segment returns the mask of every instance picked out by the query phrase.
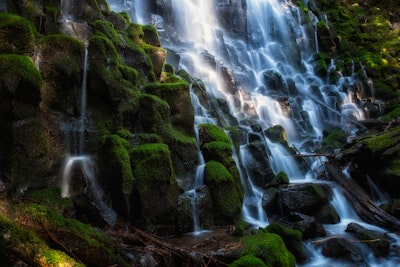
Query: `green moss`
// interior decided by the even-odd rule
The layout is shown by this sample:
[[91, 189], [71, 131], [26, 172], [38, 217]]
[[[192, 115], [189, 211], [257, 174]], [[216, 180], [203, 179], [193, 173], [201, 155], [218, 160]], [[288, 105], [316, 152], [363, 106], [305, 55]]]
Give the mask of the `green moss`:
[[12, 92], [14, 91], [15, 96], [19, 98], [25, 98], [27, 102], [39, 102], [40, 90], [43, 81], [41, 74], [28, 57], [20, 55], [8, 54], [4, 54], [0, 56], [0, 83], [2, 88], [8, 88]]
[[[130, 152], [130, 144], [127, 140], [120, 136], [115, 134], [113, 135], [103, 136], [102, 152], [102, 156], [107, 158], [106, 162], [107, 162], [108, 167], [114, 171], [114, 178], [121, 177], [123, 181], [129, 183], [132, 179], [133, 176], [131, 166], [129, 150]], [[120, 131], [123, 135], [126, 133]]]
[[206, 163], [205, 171], [206, 183], [219, 184], [224, 183], [228, 183], [233, 182], [233, 180], [232, 176], [221, 163], [211, 160]]
[[289, 184], [289, 179], [288, 175], [284, 172], [281, 171], [274, 177], [268, 185], [268, 187], [275, 187], [277, 188], [282, 185], [285, 185]]
[[[141, 183], [141, 187], [145, 190], [152, 190], [146, 186], [147, 181], [151, 180], [161, 184], [170, 183], [170, 181], [175, 179], [173, 172], [170, 151], [167, 145], [163, 144], [147, 144], [141, 145], [137, 147], [132, 150], [132, 154], [134, 169], [133, 173], [135, 178]], [[157, 166], [157, 168], [153, 168], [150, 166]]]
[[387, 121], [391, 121], [391, 120], [400, 118], [400, 106], [398, 106], [392, 110], [387, 114], [383, 117], [382, 116], [382, 120]]
[[47, 209], [42, 206], [32, 204], [30, 205], [23, 205], [18, 207], [19, 211], [34, 219], [38, 225], [46, 225], [49, 231], [57, 231], [59, 235], [67, 239], [65, 242], [78, 242], [80, 246], [84, 245], [86, 250], [79, 250], [79, 248], [75, 248], [74, 254], [81, 258], [90, 256], [91, 257], [96, 257], [97, 262], [100, 258], [106, 265], [115, 264], [119, 264], [122, 266], [127, 266], [126, 262], [121, 258], [122, 254], [108, 236], [92, 227], [73, 219], [69, 219]]
[[210, 191], [214, 206], [214, 222], [218, 225], [222, 225], [231, 224], [239, 220], [241, 212], [241, 205], [243, 197], [241, 193], [237, 188], [232, 175], [222, 164], [215, 161], [207, 161], [205, 168], [204, 180]]
[[219, 141], [212, 141], [203, 145], [202, 149], [204, 156], [206, 160], [214, 160], [223, 163], [227, 163], [227, 162], [231, 157], [232, 159], [232, 148], [231, 144]]
[[32, 23], [24, 18], [14, 14], [4, 13], [0, 13], [0, 39], [2, 40], [0, 43], [0, 53], [5, 54], [32, 54], [35, 38], [35, 36], [37, 33]]
[[273, 233], [277, 234], [282, 238], [285, 243], [286, 248], [294, 255], [299, 262], [303, 261], [306, 259], [306, 255], [302, 245], [302, 233], [298, 230], [294, 230], [283, 226], [278, 223], [270, 223], [265, 230], [269, 233]]
[[217, 141], [224, 142], [231, 145], [232, 147], [232, 143], [230, 139], [222, 129], [215, 125], [211, 124], [201, 124], [200, 126], [199, 124], [200, 130], [204, 135], [204, 143], [207, 143], [213, 141]]
[[74, 266], [84, 266], [60, 251], [54, 250], [50, 248], [34, 233], [22, 227], [17, 225], [4, 217], [0, 215], [0, 246], [1, 248], [0, 255], [2, 255], [2, 261], [5, 265], [9, 261], [10, 265], [13, 261], [13, 255], [34, 266], [59, 266], [63, 265]]
[[245, 235], [246, 230], [249, 229], [250, 225], [246, 222], [241, 220], [235, 224], [235, 228], [233, 232], [232, 233], [233, 236], [237, 236], [241, 237]]
[[250, 255], [245, 255], [236, 260], [229, 265], [229, 267], [267, 267], [267, 265], [260, 259], [254, 256]]
[[323, 139], [321, 144], [321, 148], [317, 151], [322, 152], [332, 152], [336, 149], [340, 148], [347, 143], [347, 138], [348, 134], [342, 131], [338, 130], [324, 130], [323, 133]]
[[59, 187], [49, 187], [47, 188], [38, 190], [28, 193], [25, 197], [25, 201], [41, 205], [60, 214], [64, 214], [73, 211], [74, 207], [72, 202], [70, 198], [61, 198], [61, 191]]
[[391, 147], [398, 145], [398, 143], [388, 134], [382, 134], [384, 135], [371, 136], [370, 138], [366, 139], [365, 140], [366, 147], [368, 150], [372, 155], [376, 155]]
[[102, 34], [94, 34], [89, 40], [89, 51], [92, 51], [92, 57], [93, 57], [97, 60], [99, 60], [100, 64], [107, 66], [114, 65], [114, 66], [118, 66], [122, 64], [122, 61], [112, 41], [104, 35]]
[[284, 243], [282, 239], [279, 235], [271, 233], [266, 233], [260, 232], [255, 235], [243, 237], [242, 241], [244, 246], [243, 255], [252, 255], [256, 257], [261, 259], [266, 265], [271, 267], [275, 266], [288, 267], [295, 266], [295, 259], [293, 255], [287, 250]]
[[121, 41], [117, 33], [114, 28], [114, 25], [110, 22], [102, 20], [96, 20], [93, 25], [95, 32], [95, 33], [99, 33], [103, 34], [109, 39], [116, 45], [118, 45], [122, 42]]

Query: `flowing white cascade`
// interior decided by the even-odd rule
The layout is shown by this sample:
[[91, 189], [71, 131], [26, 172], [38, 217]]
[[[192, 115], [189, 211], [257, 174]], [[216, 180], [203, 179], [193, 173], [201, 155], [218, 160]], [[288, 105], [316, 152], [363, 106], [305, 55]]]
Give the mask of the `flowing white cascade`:
[[[237, 120], [241, 129], [249, 133], [249, 121], [265, 129], [275, 125], [281, 125], [285, 130], [289, 143], [302, 151], [304, 142], [311, 140], [317, 142], [322, 139], [322, 131], [330, 126], [339, 126], [352, 133], [362, 125], [356, 121], [364, 119], [363, 111], [354, 103], [353, 92], [349, 89], [357, 82], [353, 76], [341, 78], [333, 84], [316, 76], [311, 61], [314, 54], [319, 52], [315, 28], [310, 30], [302, 23], [301, 11], [289, 0], [245, 0], [241, 1], [189, 0], [165, 0], [172, 12], [168, 18], [169, 27], [159, 29], [163, 46], [178, 53], [180, 57], [179, 67], [202, 81], [211, 98], [222, 98], [229, 104], [230, 112]], [[268, 219], [261, 206], [263, 190], [255, 186], [246, 170], [247, 154], [245, 141], [234, 156], [238, 166], [243, 166], [241, 176], [245, 194], [243, 208], [243, 218], [251, 224], [262, 227], [268, 224]], [[297, 163], [284, 147], [265, 139], [266, 147], [274, 173], [282, 171], [287, 173], [291, 181], [296, 183], [313, 181], [312, 174], [301, 172]], [[355, 221], [370, 229], [375, 228], [360, 221], [339, 191], [333, 186], [333, 196], [332, 204], [343, 218], [340, 224], [326, 226], [331, 235], [344, 235], [344, 222]], [[247, 13], [239, 14], [236, 20], [245, 19], [246, 29], [234, 35], [219, 24], [218, 8], [231, 7], [240, 2], [245, 2]], [[192, 103], [195, 110], [195, 124], [210, 123], [230, 126], [226, 119], [223, 123], [218, 109], [213, 111], [219, 115], [210, 118], [208, 111], [200, 105], [197, 97], [192, 93]], [[322, 256], [321, 252], [309, 243], [307, 247], [314, 251], [305, 266], [335, 266], [340, 263]], [[147, 12], [148, 6], [142, 7], [145, 0], [138, 0], [135, 4], [137, 21], [146, 24], [154, 23]], [[271, 72], [282, 78], [279, 90], [266, 83], [265, 72]], [[225, 67], [231, 71], [234, 81], [230, 86], [236, 88], [227, 88], [221, 73]], [[391, 259], [379, 261], [375, 259], [368, 259], [368, 266], [376, 266], [377, 261], [383, 266], [391, 266]], [[202, 184], [200, 175], [196, 175], [192, 191]], [[310, 160], [309, 165], [316, 168], [321, 166], [320, 162]], [[309, 13], [312, 18], [312, 24], [317, 25], [318, 19]], [[330, 69], [335, 69], [333, 60]], [[124, 10], [120, 4], [117, 10]], [[109, 0], [111, 4], [119, 0]], [[309, 1], [303, 1], [306, 6]], [[287, 104], [281, 99], [287, 99]], [[234, 22], [231, 27], [236, 28]]]

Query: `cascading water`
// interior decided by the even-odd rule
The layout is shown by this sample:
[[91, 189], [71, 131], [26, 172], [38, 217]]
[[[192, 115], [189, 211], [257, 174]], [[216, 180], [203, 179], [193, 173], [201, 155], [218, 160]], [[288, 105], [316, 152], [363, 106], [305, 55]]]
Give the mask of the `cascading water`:
[[[356, 82], [354, 77], [341, 77], [337, 83], [332, 84], [319, 78], [314, 72], [311, 59], [318, 51], [317, 32], [302, 25], [300, 11], [291, 1], [269, 0], [225, 1], [172, 0], [166, 1], [172, 11], [163, 18], [169, 24], [159, 32], [164, 46], [180, 55], [180, 67], [203, 81], [208, 95], [212, 98], [222, 98], [228, 102], [230, 113], [237, 121], [237, 125], [247, 136], [254, 133], [251, 125], [258, 125], [262, 130], [277, 125], [284, 127], [289, 145], [298, 148], [300, 153], [309, 152], [310, 148], [305, 143], [320, 143], [323, 129], [335, 126], [341, 126], [343, 130], [351, 132], [363, 126], [356, 121], [364, 118], [364, 114], [353, 101], [352, 94], [347, 90]], [[250, 172], [247, 169], [250, 157], [247, 153], [248, 139], [239, 144], [240, 149], [234, 156], [241, 174], [245, 194], [243, 206], [243, 218], [254, 226], [265, 227], [269, 222], [261, 205], [264, 190], [254, 185]], [[282, 171], [288, 175], [291, 183], [311, 182], [313, 176], [311, 172], [302, 171], [285, 146], [265, 138], [263, 142], [275, 174]], [[355, 221], [362, 223], [352, 210], [348, 209], [349, 205], [337, 189], [332, 186], [333, 197], [332, 204], [342, 217], [342, 223], [327, 227], [331, 235], [342, 235], [345, 227], [344, 222]], [[192, 94], [192, 101], [196, 115], [194, 123], [199, 124], [204, 122], [229, 126], [229, 120], [220, 121], [222, 116], [208, 117], [205, 108], [199, 105], [197, 97]], [[317, 266], [331, 263], [317, 251], [304, 266]], [[229, 15], [225, 14], [229, 8], [237, 10], [236, 16], [228, 23]], [[312, 168], [321, 165], [310, 157], [308, 164]], [[139, 16], [137, 21], [151, 23], [148, 15], [144, 18]], [[192, 190], [201, 185], [196, 180], [201, 176], [197, 175]], [[373, 266], [376, 261], [366, 257], [365, 261]], [[379, 262], [387, 266], [391, 264], [389, 259]], [[310, 14], [314, 25], [318, 22], [317, 18]], [[108, 1], [115, 5], [115, 0]], [[375, 227], [364, 224], [367, 228]], [[219, 18], [222, 12], [224, 19]]]

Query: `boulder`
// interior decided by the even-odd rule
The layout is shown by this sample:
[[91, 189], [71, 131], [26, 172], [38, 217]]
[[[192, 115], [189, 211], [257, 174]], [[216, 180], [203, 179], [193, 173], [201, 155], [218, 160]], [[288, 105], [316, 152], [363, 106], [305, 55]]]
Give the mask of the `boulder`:
[[366, 244], [372, 251], [376, 257], [387, 257], [390, 251], [390, 243], [395, 241], [385, 234], [382, 234], [376, 231], [367, 229], [356, 223], [349, 223], [346, 229], [346, 232], [350, 232], [362, 242]]
[[331, 237], [322, 243], [322, 253], [324, 256], [336, 259], [349, 261], [359, 266], [365, 265], [366, 264], [362, 257], [362, 254], [359, 247], [354, 243], [350, 242], [344, 238], [340, 237]]

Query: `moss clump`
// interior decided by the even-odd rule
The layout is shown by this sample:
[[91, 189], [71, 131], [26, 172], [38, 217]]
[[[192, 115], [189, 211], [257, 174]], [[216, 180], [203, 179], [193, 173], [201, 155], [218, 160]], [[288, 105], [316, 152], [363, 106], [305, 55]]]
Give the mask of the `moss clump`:
[[286, 247], [295, 257], [298, 262], [302, 262], [302, 261], [306, 260], [306, 255], [302, 245], [302, 233], [298, 230], [294, 230], [283, 226], [277, 223], [270, 223], [265, 230], [270, 233], [274, 233], [278, 235], [282, 238], [285, 243]]
[[216, 185], [224, 183], [229, 183], [233, 182], [232, 174], [230, 174], [222, 164], [218, 162], [214, 161], [210, 160], [212, 161], [208, 161], [206, 165], [205, 170], [206, 183], [212, 184]]
[[33, 52], [33, 46], [34, 44], [36, 31], [32, 23], [24, 18], [14, 14], [4, 13], [0, 13], [0, 54], [24, 54], [31, 55]]
[[288, 175], [284, 172], [279, 172], [271, 181], [268, 185], [268, 187], [273, 187], [277, 188], [283, 185], [285, 185], [289, 184], [289, 179]]
[[17, 225], [13, 222], [2, 216], [0, 216], [0, 248], [1, 246], [0, 255], [1, 255], [3, 264], [12, 264], [16, 261], [20, 260], [33, 266], [83, 266], [85, 265], [77, 262], [63, 252], [52, 249], [34, 233], [22, 227]]
[[235, 224], [235, 228], [233, 232], [232, 233], [233, 236], [237, 236], [241, 237], [245, 235], [246, 230], [248, 230], [250, 226], [247, 222], [243, 221], [240, 221]]
[[250, 255], [245, 255], [236, 260], [229, 265], [229, 267], [267, 267], [267, 265], [260, 259], [254, 256]]
[[211, 124], [202, 124], [200, 125], [199, 126], [200, 130], [199, 128], [202, 144], [202, 145], [209, 142], [214, 141], [218, 141], [226, 143], [231, 145], [232, 147], [232, 143], [230, 139], [227, 135], [222, 129], [215, 125]]
[[60, 214], [70, 215], [73, 211], [74, 207], [72, 202], [70, 198], [61, 198], [61, 191], [59, 187], [49, 187], [47, 188], [33, 191], [29, 193], [25, 196], [25, 201], [28, 202], [37, 204], [43, 206]]
[[96, 20], [93, 25], [95, 32], [95, 34], [103, 34], [116, 45], [119, 45], [121, 42], [121, 40], [118, 35], [114, 28], [114, 25], [110, 22], [102, 20]]
[[213, 200], [214, 208], [214, 222], [218, 225], [222, 225], [231, 224], [239, 220], [241, 212], [242, 194], [237, 188], [232, 175], [222, 164], [215, 161], [207, 161], [205, 168], [204, 179], [206, 184], [210, 190], [211, 196]]
[[[112, 173], [113, 173], [112, 178], [115, 183], [117, 177], [122, 179], [122, 181], [129, 184], [133, 177], [131, 167], [129, 151], [130, 153], [130, 143], [124, 138], [119, 135], [113, 134], [115, 135], [108, 135], [103, 137], [102, 151], [101, 156], [107, 158], [106, 162], [108, 166], [106, 167], [113, 170]], [[121, 132], [119, 133], [125, 134], [125, 132]]]
[[4, 88], [7, 88], [9, 92], [13, 94], [15, 98], [20, 99], [27, 103], [37, 104], [40, 99], [40, 89], [42, 85], [43, 80], [41, 74], [30, 59], [26, 56], [11, 54], [4, 54], [0, 56], [0, 84], [2, 89], [0, 93], [3, 93]]
[[189, 89], [189, 84], [182, 80], [172, 83], [149, 83], [145, 85], [144, 90], [146, 93], [158, 96], [160, 98], [166, 101], [170, 107], [171, 117], [171, 122], [174, 127], [179, 130], [186, 134], [193, 136], [194, 122], [194, 113], [191, 101]]
[[144, 144], [132, 149], [131, 158], [133, 175], [137, 188], [137, 194], [140, 196], [134, 196], [140, 199], [141, 203], [141, 210], [139, 216], [142, 222], [145, 222], [147, 226], [154, 224], [172, 224], [174, 220], [174, 211], [178, 202], [179, 192], [179, 187], [175, 177], [174, 170], [172, 166], [171, 153], [167, 145], [154, 143], [152, 144]]
[[213, 141], [203, 145], [202, 149], [204, 157], [207, 160], [214, 160], [223, 163], [225, 163], [227, 160], [232, 158], [232, 145], [224, 142], [217, 141]]
[[346, 144], [348, 135], [344, 132], [339, 130], [324, 130], [323, 133], [323, 138], [320, 149], [318, 149], [318, 152], [334, 152], [334, 150], [340, 148]]
[[244, 248], [242, 254], [243, 255], [252, 255], [260, 259], [268, 266], [274, 267], [272, 266], [290, 267], [295, 266], [295, 259], [293, 255], [287, 250], [284, 243], [282, 239], [279, 235], [272, 233], [264, 233], [260, 231], [255, 235], [243, 237], [243, 244]]

